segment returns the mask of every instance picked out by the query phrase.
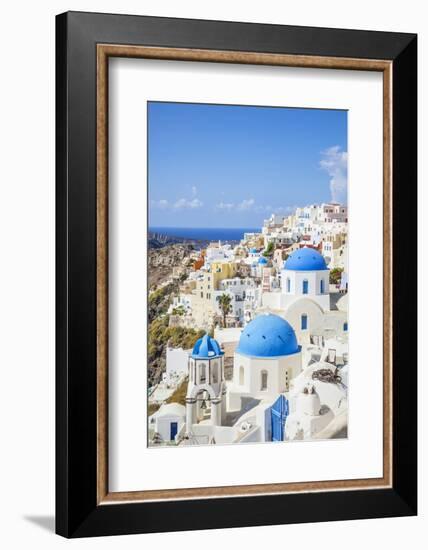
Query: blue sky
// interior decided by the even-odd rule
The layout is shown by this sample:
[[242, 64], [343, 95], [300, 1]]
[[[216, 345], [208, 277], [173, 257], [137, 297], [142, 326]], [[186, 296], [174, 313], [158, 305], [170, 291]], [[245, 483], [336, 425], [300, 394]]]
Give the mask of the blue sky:
[[347, 179], [347, 115], [346, 111], [170, 103], [148, 102], [148, 147], [149, 225], [178, 227], [259, 227], [272, 212], [287, 214], [296, 207], [333, 200], [346, 203]]

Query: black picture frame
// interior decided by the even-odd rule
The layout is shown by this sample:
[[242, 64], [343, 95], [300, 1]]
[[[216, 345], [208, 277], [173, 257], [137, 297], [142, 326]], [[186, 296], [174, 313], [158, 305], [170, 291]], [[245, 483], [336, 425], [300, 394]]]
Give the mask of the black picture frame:
[[[417, 35], [410, 34], [165, 18], [71, 12], [56, 17], [56, 381], [56, 533], [66, 537], [76, 537], [342, 520], [415, 515], [417, 511], [417, 284]], [[393, 108], [392, 113], [393, 186], [392, 203], [393, 300], [392, 323], [393, 368], [392, 395], [394, 405], [393, 424], [393, 479], [392, 488], [300, 493], [171, 501], [97, 504], [97, 463], [96, 282], [96, 173], [97, 169], [96, 116], [96, 47], [99, 43], [318, 56], [328, 56], [392, 61]]]

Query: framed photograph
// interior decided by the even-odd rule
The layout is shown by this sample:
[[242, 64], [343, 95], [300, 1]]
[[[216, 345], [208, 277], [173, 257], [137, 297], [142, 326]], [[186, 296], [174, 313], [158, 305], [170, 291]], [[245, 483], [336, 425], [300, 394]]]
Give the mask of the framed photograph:
[[75, 537], [414, 515], [417, 509], [416, 328], [417, 317], [416, 144], [417, 35], [407, 34], [70, 12], [57, 16], [57, 386], [56, 434], [57, 440], [57, 533]]

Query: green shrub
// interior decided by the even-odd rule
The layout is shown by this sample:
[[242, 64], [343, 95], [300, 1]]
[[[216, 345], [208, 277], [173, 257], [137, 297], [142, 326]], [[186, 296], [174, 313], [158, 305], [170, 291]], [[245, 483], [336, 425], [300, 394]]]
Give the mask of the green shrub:
[[266, 249], [263, 253], [263, 256], [268, 257], [272, 256], [274, 251], [274, 244], [271, 240], [271, 242], [269, 242]]
[[343, 268], [334, 268], [330, 270], [330, 275], [329, 280], [330, 284], [336, 284], [340, 283], [341, 277], [343, 270]]

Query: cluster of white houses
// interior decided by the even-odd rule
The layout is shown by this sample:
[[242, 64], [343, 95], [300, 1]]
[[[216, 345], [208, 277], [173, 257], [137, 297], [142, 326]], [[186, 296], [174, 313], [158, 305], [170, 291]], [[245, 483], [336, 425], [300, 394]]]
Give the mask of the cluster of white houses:
[[[169, 311], [172, 316], [172, 323], [179, 325], [209, 330], [221, 321], [220, 296], [225, 293], [230, 296], [231, 301], [227, 319], [228, 326], [243, 326], [257, 315], [260, 307], [277, 304], [286, 283], [282, 279], [284, 260], [295, 251], [305, 247], [309, 247], [319, 251], [329, 269], [342, 269], [341, 291], [345, 291], [347, 286], [348, 245], [347, 238], [347, 207], [339, 204], [321, 204], [296, 209], [295, 213], [288, 216], [282, 216], [275, 214], [265, 221], [260, 233], [246, 233], [241, 243], [234, 247], [230, 244], [212, 243], [195, 259], [195, 268], [183, 284], [179, 296], [175, 297]], [[323, 294], [328, 294], [328, 280], [325, 288]], [[279, 296], [267, 298], [268, 293]], [[322, 308], [322, 298], [317, 301]]]
[[[300, 208], [291, 216], [266, 220], [261, 233], [246, 234], [243, 241], [234, 249], [229, 245], [212, 245], [198, 258], [199, 264], [184, 285], [182, 294], [175, 299], [170, 309], [172, 322], [206, 329], [207, 334], [197, 342], [192, 350], [168, 350], [164, 385], [187, 381], [186, 405], [175, 403], [163, 404], [149, 419], [149, 444], [198, 445], [345, 437], [347, 430], [348, 336], [346, 207], [334, 204]], [[230, 322], [227, 327], [220, 326], [221, 312], [218, 297], [225, 293], [231, 295]], [[343, 268], [342, 281], [339, 287], [330, 284], [330, 270], [333, 266]], [[327, 243], [336, 246], [337, 254], [326, 255]], [[217, 323], [212, 337], [207, 333]], [[225, 364], [230, 365], [226, 377]], [[262, 255], [268, 249], [269, 256]]]

